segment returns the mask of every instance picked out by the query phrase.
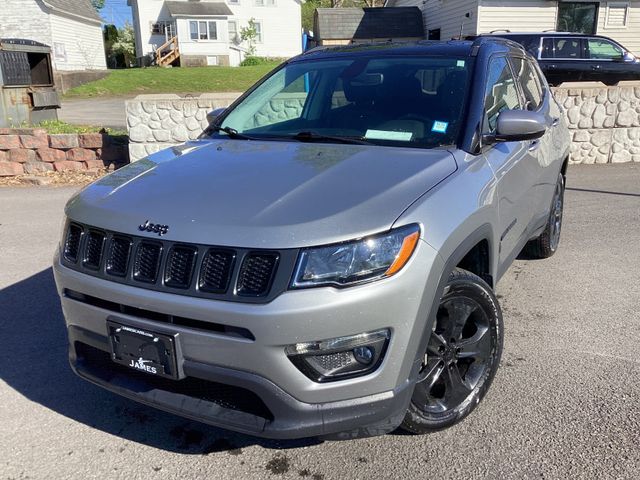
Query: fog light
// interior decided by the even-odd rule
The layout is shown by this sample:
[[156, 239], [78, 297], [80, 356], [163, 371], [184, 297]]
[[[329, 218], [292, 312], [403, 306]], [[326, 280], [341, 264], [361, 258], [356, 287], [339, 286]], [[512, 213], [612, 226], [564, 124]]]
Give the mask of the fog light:
[[386, 329], [346, 337], [342, 337], [321, 341], [297, 344], [289, 346], [285, 350], [290, 359], [306, 376], [315, 381], [322, 382], [344, 379], [367, 374], [375, 370], [381, 364], [390, 336], [390, 331]]
[[373, 360], [375, 352], [374, 352], [373, 348], [366, 346], [361, 347], [357, 347], [353, 349], [353, 354], [356, 360], [360, 363], [364, 365], [369, 365]]

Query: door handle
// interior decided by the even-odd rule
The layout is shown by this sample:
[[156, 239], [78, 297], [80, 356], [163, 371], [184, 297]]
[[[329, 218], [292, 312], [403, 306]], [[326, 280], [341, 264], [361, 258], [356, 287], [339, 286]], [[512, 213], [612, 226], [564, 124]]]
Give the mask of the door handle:
[[598, 70], [600, 69], [600, 65], [591, 65], [591, 70]]
[[560, 119], [558, 118], [553, 118], [551, 123], [551, 127], [557, 127], [559, 125]]
[[540, 141], [538, 140], [534, 140], [529, 143], [528, 151], [531, 152], [535, 151], [539, 148], [540, 144]]

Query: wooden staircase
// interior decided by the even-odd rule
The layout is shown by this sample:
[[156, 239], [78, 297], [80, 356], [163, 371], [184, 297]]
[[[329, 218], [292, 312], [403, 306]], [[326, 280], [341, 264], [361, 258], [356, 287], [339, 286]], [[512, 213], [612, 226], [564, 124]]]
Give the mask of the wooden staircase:
[[173, 36], [173, 37], [169, 39], [162, 45], [156, 49], [156, 65], [165, 67], [172, 65], [179, 60], [180, 54], [177, 36]]

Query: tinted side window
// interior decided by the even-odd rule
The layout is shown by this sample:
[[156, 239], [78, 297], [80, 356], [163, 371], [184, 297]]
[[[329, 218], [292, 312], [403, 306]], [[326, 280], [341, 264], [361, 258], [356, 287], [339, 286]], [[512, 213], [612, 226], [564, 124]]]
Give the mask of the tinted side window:
[[579, 38], [544, 38], [542, 47], [541, 58], [572, 59], [576, 59], [583, 58], [582, 45], [582, 40]]
[[526, 108], [529, 110], [537, 110], [542, 102], [542, 90], [537, 77], [528, 61], [519, 57], [512, 57], [512, 61], [515, 74], [521, 85], [524, 95], [526, 103]]
[[485, 117], [483, 127], [483, 133], [492, 133], [496, 131], [497, 120], [500, 113], [505, 110], [520, 109], [520, 104], [514, 78], [508, 63], [505, 57], [495, 57], [490, 61], [487, 82], [485, 92]]
[[596, 38], [588, 39], [588, 50], [590, 59], [600, 59], [615, 60], [622, 59], [624, 54], [620, 47], [609, 41]]
[[540, 37], [535, 35], [505, 35], [503, 37], [521, 44], [525, 49], [530, 54], [537, 58], [538, 54], [538, 50], [540, 45]]

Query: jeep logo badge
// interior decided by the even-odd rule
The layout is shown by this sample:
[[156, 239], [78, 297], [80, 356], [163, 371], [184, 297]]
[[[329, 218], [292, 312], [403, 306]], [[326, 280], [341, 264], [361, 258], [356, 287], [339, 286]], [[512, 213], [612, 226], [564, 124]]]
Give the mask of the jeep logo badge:
[[147, 221], [142, 224], [138, 227], [140, 231], [144, 231], [153, 233], [157, 233], [160, 236], [167, 234], [169, 227], [168, 225], [156, 224], [150, 223], [148, 219]]

